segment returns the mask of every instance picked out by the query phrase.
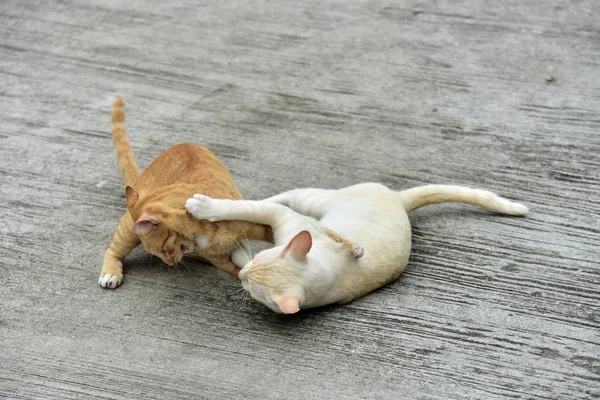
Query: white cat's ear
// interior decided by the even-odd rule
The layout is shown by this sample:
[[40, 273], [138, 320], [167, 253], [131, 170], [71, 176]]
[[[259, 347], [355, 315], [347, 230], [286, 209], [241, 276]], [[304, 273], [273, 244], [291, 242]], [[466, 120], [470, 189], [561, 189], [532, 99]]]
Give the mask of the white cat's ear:
[[133, 232], [139, 235], [142, 234], [146, 234], [154, 230], [160, 221], [150, 214], [146, 212], [140, 216], [133, 228]]
[[126, 201], [129, 208], [130, 208], [138, 201], [139, 197], [139, 193], [134, 189], [130, 186], [126, 186]]
[[293, 314], [298, 312], [299, 310], [299, 298], [295, 296], [284, 296], [277, 302], [279, 306], [283, 313], [288, 314]]
[[303, 261], [310, 250], [312, 246], [312, 237], [308, 231], [304, 230], [299, 233], [291, 240], [287, 246], [283, 251], [281, 255], [283, 257], [289, 253], [295, 261]]

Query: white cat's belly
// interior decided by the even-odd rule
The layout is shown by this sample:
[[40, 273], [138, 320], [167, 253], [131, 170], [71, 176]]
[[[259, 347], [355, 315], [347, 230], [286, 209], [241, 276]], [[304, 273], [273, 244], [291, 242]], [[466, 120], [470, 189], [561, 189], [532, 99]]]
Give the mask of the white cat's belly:
[[335, 302], [343, 303], [362, 296], [396, 279], [404, 270], [408, 262], [411, 245], [411, 229], [408, 217], [403, 207], [394, 196], [387, 199], [385, 195], [378, 199], [341, 205], [328, 212], [321, 221], [323, 225], [333, 230], [343, 237], [364, 248], [364, 257], [355, 260], [345, 269], [344, 273], [338, 281], [339, 286], [333, 290], [337, 295]]
[[407, 214], [396, 196], [388, 196], [384, 193], [380, 193], [376, 198], [369, 197], [364, 200], [360, 199], [337, 206], [327, 212], [320, 222], [325, 226], [333, 230], [341, 236], [363, 247], [366, 253], [379, 249], [390, 251], [389, 247], [401, 242], [410, 241], [410, 225]]

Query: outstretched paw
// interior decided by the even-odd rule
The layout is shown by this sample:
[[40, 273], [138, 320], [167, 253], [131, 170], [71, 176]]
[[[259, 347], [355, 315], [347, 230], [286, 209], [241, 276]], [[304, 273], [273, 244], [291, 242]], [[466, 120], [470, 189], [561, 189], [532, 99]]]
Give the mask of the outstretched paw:
[[186, 204], [186, 208], [196, 219], [203, 220], [207, 220], [211, 222], [218, 221], [217, 214], [216, 214], [214, 205], [215, 201], [211, 198], [207, 196], [200, 194], [196, 194], [191, 198], [187, 199]]
[[353, 257], [357, 258], [357, 259], [362, 257], [364, 254], [364, 249], [361, 247], [357, 245], [354, 245], [352, 253], [351, 253]]
[[99, 284], [104, 288], [106, 288], [113, 289], [117, 287], [121, 284], [123, 280], [122, 276], [107, 274], [99, 277]]

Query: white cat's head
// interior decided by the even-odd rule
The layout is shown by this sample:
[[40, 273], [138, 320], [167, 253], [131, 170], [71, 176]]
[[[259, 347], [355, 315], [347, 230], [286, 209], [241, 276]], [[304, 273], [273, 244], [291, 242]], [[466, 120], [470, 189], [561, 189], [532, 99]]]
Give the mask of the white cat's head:
[[274, 311], [279, 313], [292, 314], [298, 312], [305, 300], [306, 292], [305, 288], [310, 287], [312, 278], [307, 256], [312, 246], [312, 239], [309, 231], [302, 231], [291, 240], [287, 246], [277, 246], [258, 253], [240, 272], [239, 277], [245, 290], [249, 292], [254, 299], [262, 303]]

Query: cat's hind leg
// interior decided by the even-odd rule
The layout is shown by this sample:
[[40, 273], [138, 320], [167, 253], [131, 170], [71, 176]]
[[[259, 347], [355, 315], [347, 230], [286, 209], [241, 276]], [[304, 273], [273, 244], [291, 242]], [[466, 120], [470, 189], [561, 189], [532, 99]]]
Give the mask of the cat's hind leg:
[[103, 287], [113, 289], [119, 286], [123, 280], [123, 267], [122, 260], [140, 243], [140, 239], [133, 231], [133, 220], [127, 211], [123, 216], [113, 236], [113, 238], [105, 255], [104, 263], [99, 278], [99, 284]]
[[323, 226], [324, 233], [336, 242], [342, 244], [351, 255], [356, 258], [361, 258], [364, 254], [364, 249], [360, 246], [342, 237], [332, 230]]
[[262, 201], [267, 202], [281, 204], [286, 206], [301, 214], [319, 219], [322, 218], [326, 211], [328, 206], [330, 206], [333, 199], [337, 191], [333, 190], [310, 188], [303, 188], [301, 189], [296, 189], [273, 196]]

